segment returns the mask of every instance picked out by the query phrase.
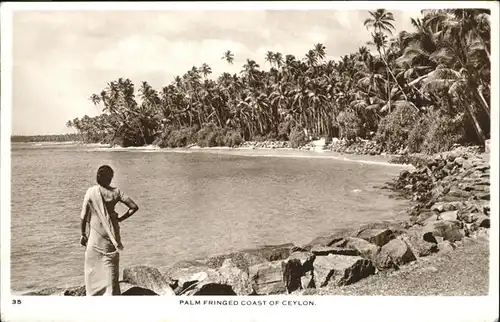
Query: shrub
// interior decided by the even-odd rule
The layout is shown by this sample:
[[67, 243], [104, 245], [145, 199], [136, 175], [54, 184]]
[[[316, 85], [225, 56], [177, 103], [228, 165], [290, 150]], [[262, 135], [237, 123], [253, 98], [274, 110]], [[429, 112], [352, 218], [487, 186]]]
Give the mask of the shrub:
[[411, 153], [422, 152], [422, 146], [426, 139], [429, 129], [431, 117], [427, 116], [421, 116], [418, 120], [412, 127], [408, 134], [407, 145], [409, 152]]
[[354, 111], [341, 111], [337, 117], [336, 122], [338, 125], [341, 133], [341, 137], [345, 138], [349, 140], [355, 140], [359, 135], [361, 131], [361, 127], [359, 123], [359, 119]]
[[225, 145], [225, 134], [223, 129], [221, 129], [212, 123], [208, 123], [199, 130], [197, 134], [197, 144], [201, 147], [210, 147], [221, 146]]
[[290, 121], [285, 121], [281, 123], [280, 123], [278, 127], [278, 140], [284, 141], [288, 141], [289, 140], [289, 136], [291, 125]]
[[239, 131], [234, 130], [230, 130], [226, 133], [225, 138], [225, 142], [224, 142], [226, 146], [233, 147], [240, 146], [243, 141], [243, 139]]
[[195, 136], [196, 132], [196, 127], [177, 128], [169, 125], [165, 127], [161, 135], [155, 140], [155, 144], [162, 148], [168, 147], [172, 148], [179, 147], [184, 147], [190, 144], [194, 143]]
[[432, 118], [432, 122], [429, 122], [430, 124], [425, 140], [422, 146], [422, 151], [426, 153], [435, 153], [450, 150], [454, 144], [463, 144], [465, 140], [464, 118], [464, 114], [459, 114], [453, 117], [437, 113]]
[[297, 148], [303, 146], [307, 143], [307, 138], [302, 127], [301, 126], [297, 126], [293, 128], [292, 129], [289, 136], [290, 140], [289, 139], [292, 148]]
[[401, 104], [394, 109], [393, 112], [389, 114], [381, 120], [376, 134], [374, 139], [387, 151], [394, 152], [403, 147], [407, 146], [409, 134], [412, 127], [415, 124], [419, 117], [418, 113], [415, 108], [408, 104]]

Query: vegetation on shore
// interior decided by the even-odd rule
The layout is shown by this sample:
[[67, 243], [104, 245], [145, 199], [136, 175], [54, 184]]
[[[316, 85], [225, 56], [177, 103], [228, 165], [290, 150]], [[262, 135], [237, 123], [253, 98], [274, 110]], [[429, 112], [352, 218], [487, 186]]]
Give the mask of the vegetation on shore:
[[71, 134], [64, 134], [42, 135], [33, 135], [29, 136], [19, 135], [15, 135], [11, 136], [11, 142], [72, 142], [83, 141], [84, 137], [80, 134], [69, 133]]
[[[160, 90], [154, 90], [145, 80], [140, 86], [137, 97], [134, 85], [131, 80], [122, 78], [109, 82], [106, 88], [90, 97], [94, 105], [102, 107], [104, 113], [95, 117], [86, 116], [68, 121], [67, 125], [76, 129], [86, 142], [98, 142], [132, 146], [156, 144], [162, 147], [178, 147], [194, 144], [202, 146], [236, 146], [245, 141], [277, 140], [290, 141], [294, 147], [302, 145], [311, 137], [337, 137], [352, 141], [358, 138], [376, 140], [385, 152], [393, 152], [406, 146], [410, 152], [432, 153], [450, 149], [453, 144], [483, 144], [490, 135], [490, 10], [471, 9], [423, 10], [423, 19], [412, 19], [413, 29], [392, 36], [395, 21], [392, 14], [382, 8], [369, 13], [364, 23], [373, 40], [368, 45], [376, 49], [372, 52], [364, 45], [356, 52], [344, 56], [338, 61], [326, 61], [326, 47], [318, 42], [302, 59], [276, 52], [267, 52], [266, 59], [271, 68], [265, 71], [253, 59], [247, 59], [239, 75], [224, 73], [215, 80], [209, 79], [211, 68], [206, 64], [191, 69]], [[234, 63], [234, 55], [229, 49], [222, 56], [230, 65]]]

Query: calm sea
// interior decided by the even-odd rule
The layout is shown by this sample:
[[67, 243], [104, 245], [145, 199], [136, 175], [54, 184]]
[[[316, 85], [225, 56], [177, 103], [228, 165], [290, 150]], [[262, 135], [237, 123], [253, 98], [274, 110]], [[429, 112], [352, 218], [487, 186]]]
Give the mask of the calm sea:
[[140, 150], [113, 150], [84, 146], [53, 144], [12, 144], [11, 273], [11, 289], [16, 292], [56, 286], [64, 287], [83, 284], [83, 268], [84, 250], [79, 245], [79, 215], [84, 194], [87, 188], [94, 183], [96, 169], [103, 164], [110, 164], [115, 170], [114, 184], [135, 200], [141, 210], [121, 225], [125, 251], [121, 257], [121, 268], [132, 265], [152, 265], [162, 269], [180, 260], [209, 256], [267, 244], [292, 243], [303, 244], [335, 228], [359, 225], [377, 220], [398, 219], [397, 214], [407, 203], [389, 198], [386, 190], [376, 188], [399, 173], [400, 167], [335, 160], [322, 153], [322, 158], [310, 158], [316, 153], [302, 152], [280, 152], [280, 157], [265, 156], [270, 152], [242, 152], [218, 151], [186, 153]]

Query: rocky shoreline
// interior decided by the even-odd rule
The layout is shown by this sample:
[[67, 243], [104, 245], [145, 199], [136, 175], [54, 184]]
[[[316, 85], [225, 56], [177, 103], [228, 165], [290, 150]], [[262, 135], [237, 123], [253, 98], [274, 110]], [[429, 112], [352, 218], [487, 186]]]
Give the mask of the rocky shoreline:
[[[453, 151], [429, 156], [408, 156], [395, 162], [415, 164], [415, 169], [402, 171], [399, 176], [384, 188], [412, 201], [412, 205], [408, 210], [409, 220], [400, 222], [380, 222], [364, 226], [356, 230], [333, 229], [330, 235], [316, 238], [306, 245], [283, 244], [266, 246], [208, 258], [179, 262], [162, 273], [155, 267], [139, 266], [124, 268], [121, 285], [122, 295], [246, 295], [297, 294], [323, 294], [322, 289], [343, 287], [357, 282], [369, 276], [399, 270], [405, 266], [430, 259], [437, 254], [451, 252], [461, 244], [475, 238], [489, 239], [490, 215], [490, 161], [470, 148], [461, 148]], [[85, 292], [84, 285], [70, 288], [51, 288], [23, 295], [50, 295], [83, 296]]]

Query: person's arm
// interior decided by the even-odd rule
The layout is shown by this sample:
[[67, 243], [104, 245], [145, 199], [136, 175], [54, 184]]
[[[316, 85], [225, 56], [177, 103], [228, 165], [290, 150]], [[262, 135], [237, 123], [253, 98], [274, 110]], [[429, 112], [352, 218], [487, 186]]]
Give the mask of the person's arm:
[[121, 195], [120, 201], [124, 204], [129, 208], [125, 214], [118, 218], [118, 222], [121, 222], [129, 218], [130, 217], [139, 210], [139, 208], [135, 202], [129, 197], [122, 194]]
[[80, 239], [80, 243], [82, 246], [86, 246], [87, 241], [86, 230], [86, 224], [90, 215], [90, 210], [89, 199], [88, 190], [85, 195], [84, 199], [80, 216], [81, 221], [80, 223], [81, 235]]

